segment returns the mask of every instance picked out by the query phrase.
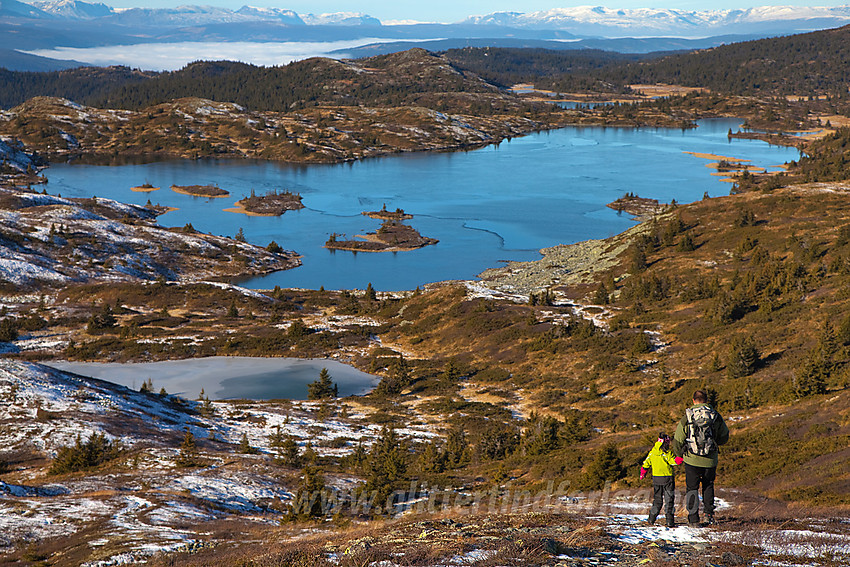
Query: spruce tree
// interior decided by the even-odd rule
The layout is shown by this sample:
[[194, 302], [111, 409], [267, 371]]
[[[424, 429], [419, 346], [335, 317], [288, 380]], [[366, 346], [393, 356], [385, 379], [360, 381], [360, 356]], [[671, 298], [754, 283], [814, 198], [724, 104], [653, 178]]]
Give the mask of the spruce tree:
[[250, 444], [247, 434], [243, 432], [243, 434], [240, 440], [239, 452], [243, 454], [257, 454], [258, 450]]
[[365, 297], [370, 301], [376, 301], [377, 299], [377, 295], [375, 290], [373, 287], [371, 281], [370, 284], [369, 282], [365, 291]]
[[736, 337], [732, 342], [726, 367], [728, 377], [732, 379], [750, 375], [754, 373], [757, 365], [760, 359], [760, 354], [751, 338], [746, 337]]
[[320, 372], [318, 380], [308, 384], [308, 399], [313, 400], [318, 400], [337, 397], [338, 393], [338, 387], [331, 379], [329, 372], [325, 367]]
[[613, 443], [609, 443], [599, 450], [589, 468], [588, 473], [588, 484], [594, 488], [600, 488], [607, 482], [612, 482], [624, 477], [625, 471], [617, 447]]
[[465, 431], [459, 427], [454, 427], [448, 432], [445, 450], [445, 462], [447, 467], [455, 469], [468, 463], [470, 459], [470, 446]]
[[295, 498], [298, 516], [309, 518], [315, 518], [323, 516], [325, 512], [323, 508], [323, 494], [326, 490], [325, 485], [324, 478], [318, 468], [309, 464], [303, 468], [303, 476], [301, 484]]
[[386, 502], [388, 497], [399, 484], [406, 479], [407, 463], [406, 447], [393, 428], [389, 426], [384, 426], [379, 437], [372, 446], [366, 462], [365, 473], [366, 478], [365, 491], [375, 492], [375, 501], [380, 507]]
[[175, 462], [179, 467], [194, 467], [200, 465], [199, 455], [194, 436], [188, 428], [186, 428], [183, 441], [180, 447], [178, 456]]

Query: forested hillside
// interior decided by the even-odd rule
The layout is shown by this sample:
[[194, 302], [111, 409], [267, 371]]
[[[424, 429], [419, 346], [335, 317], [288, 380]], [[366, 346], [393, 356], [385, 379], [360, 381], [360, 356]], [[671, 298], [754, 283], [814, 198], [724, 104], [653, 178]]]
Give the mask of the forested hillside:
[[[714, 91], [732, 94], [825, 95], [846, 98], [850, 72], [850, 27], [846, 27], [791, 36], [750, 41], [684, 54], [673, 55], [657, 60], [610, 66], [587, 74], [601, 80], [620, 85], [638, 83], [646, 84], [663, 83], [708, 88]], [[551, 77], [540, 84], [558, 90], [571, 90], [575, 79]]]
[[138, 109], [186, 97], [194, 97], [238, 104], [254, 111], [286, 111], [315, 104], [390, 106], [433, 103], [432, 93], [491, 93], [499, 90], [474, 75], [454, 68], [449, 60], [419, 49], [349, 62], [323, 58], [312, 58], [282, 66], [264, 67], [234, 62], [195, 62], [177, 71], [158, 74], [144, 74], [124, 68], [84, 69], [55, 73], [16, 73], [5, 71], [0, 84], [0, 105], [8, 109], [34, 96], [58, 96], [83, 104], [106, 108]]
[[128, 86], [147, 81], [157, 73], [142, 72], [121, 66], [112, 67], [82, 67], [68, 70], [48, 72], [30, 72], [10, 71], [0, 67], [0, 108], [8, 109], [18, 105], [35, 96], [55, 96], [84, 103], [91, 100], [103, 98], [110, 91], [120, 86]]
[[184, 97], [199, 97], [225, 102], [233, 102], [254, 110], [286, 111], [299, 106], [318, 104], [390, 106], [422, 103], [433, 92], [484, 92], [522, 82], [532, 82], [539, 88], [568, 92], [623, 92], [629, 84], [663, 83], [705, 88], [728, 94], [828, 95], [834, 97], [846, 96], [850, 73], [850, 26], [800, 35], [743, 42], [690, 53], [629, 55], [597, 50], [555, 51], [540, 49], [482, 48], [453, 49], [434, 55], [420, 49], [350, 61], [313, 58], [282, 66], [264, 67], [234, 62], [195, 62], [177, 71], [163, 73], [137, 72], [124, 67], [88, 68], [46, 73], [25, 73], [0, 70], [0, 107], [11, 108], [34, 96], [58, 96], [88, 105], [111, 108], [137, 109]]
[[556, 77], [565, 81], [567, 76], [576, 76], [575, 90], [581, 90], [582, 86], [589, 88], [597, 87], [598, 80], [593, 77], [594, 73], [601, 69], [617, 67], [626, 63], [658, 57], [653, 54], [646, 55], [624, 54], [599, 50], [555, 51], [543, 49], [491, 48], [465, 48], [447, 50], [442, 54], [454, 64], [463, 69], [476, 73], [484, 79], [504, 87], [508, 87], [520, 83], [533, 83], [547, 77]]

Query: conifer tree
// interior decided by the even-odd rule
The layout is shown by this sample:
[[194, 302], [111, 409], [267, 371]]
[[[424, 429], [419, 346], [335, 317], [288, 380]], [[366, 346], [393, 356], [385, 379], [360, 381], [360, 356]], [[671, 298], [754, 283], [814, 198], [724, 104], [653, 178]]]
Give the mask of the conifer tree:
[[590, 485], [594, 488], [600, 488], [607, 482], [613, 482], [623, 477], [625, 473], [617, 447], [613, 443], [609, 443], [599, 450], [589, 468], [588, 473], [588, 480]]
[[318, 380], [308, 384], [308, 399], [313, 400], [317, 400], [337, 397], [338, 393], [338, 386], [332, 381], [329, 372], [325, 367], [320, 372]]
[[468, 463], [470, 459], [470, 446], [465, 431], [459, 427], [454, 427], [448, 432], [445, 450], [445, 462], [447, 467], [454, 469], [458, 468]]
[[524, 439], [524, 449], [526, 454], [531, 455], [539, 455], [546, 454], [557, 448], [559, 444], [559, 439], [558, 434], [561, 424], [556, 418], [549, 416], [541, 417], [533, 412], [529, 419], [529, 424], [525, 432]]
[[388, 373], [381, 381], [377, 388], [377, 393], [384, 395], [397, 395], [410, 384], [410, 374], [407, 362], [403, 355], [393, 359], [389, 366]]
[[426, 474], [431, 473], [441, 473], [445, 471], [445, 454], [438, 445], [436, 441], [432, 440], [425, 444], [425, 447], [419, 455], [418, 464], [419, 471]]
[[194, 436], [188, 428], [186, 428], [183, 441], [180, 447], [178, 456], [175, 462], [179, 467], [194, 467], [200, 465], [199, 455]]
[[747, 337], [737, 337], [732, 341], [727, 366], [727, 373], [728, 377], [733, 379], [753, 374], [760, 359], [760, 354], [751, 338]]
[[324, 516], [325, 511], [323, 508], [323, 494], [326, 489], [323, 475], [319, 469], [313, 465], [309, 464], [304, 466], [302, 481], [295, 498], [298, 515], [302, 517], [313, 518]]
[[376, 301], [377, 299], [377, 295], [375, 290], [373, 287], [371, 282], [369, 282], [365, 291], [365, 297], [370, 301]]
[[228, 308], [227, 315], [228, 318], [238, 318], [239, 314], [235, 299], [233, 299], [230, 304]]
[[383, 505], [396, 486], [406, 478], [407, 464], [406, 446], [398, 436], [393, 428], [389, 426], [384, 426], [379, 437], [372, 446], [367, 459], [365, 474], [366, 478], [365, 491], [375, 492], [375, 502], [379, 505]]
[[240, 440], [239, 452], [243, 454], [257, 454], [258, 450], [250, 444], [247, 434], [243, 432], [243, 434]]

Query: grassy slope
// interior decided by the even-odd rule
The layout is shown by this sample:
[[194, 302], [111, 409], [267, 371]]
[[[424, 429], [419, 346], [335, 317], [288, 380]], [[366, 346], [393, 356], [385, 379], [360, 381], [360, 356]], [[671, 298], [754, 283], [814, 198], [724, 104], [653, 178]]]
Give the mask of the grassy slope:
[[[471, 298], [463, 286], [445, 285], [404, 298], [374, 300], [339, 292], [276, 292], [274, 303], [239, 298], [237, 319], [225, 315], [231, 294], [221, 290], [185, 289], [101, 285], [67, 290], [59, 300], [65, 305], [80, 304], [79, 321], [84, 322], [93, 309], [91, 300], [129, 306], [119, 311], [120, 326], [100, 336], [81, 335], [64, 356], [73, 358], [188, 357], [214, 354], [258, 355], [283, 349], [302, 356], [326, 356], [345, 351], [364, 369], [391, 376], [392, 358], [405, 351], [412, 376], [400, 395], [377, 393], [363, 401], [375, 407], [382, 421], [406, 422], [409, 409], [444, 426], [465, 428], [472, 449], [469, 464], [444, 472], [444, 477], [422, 474], [413, 455], [410, 470], [421, 478], [486, 478], [488, 483], [510, 475], [522, 483], [569, 480], [577, 490], [593, 487], [593, 462], [600, 448], [610, 441], [618, 447], [626, 475], [620, 485], [634, 485], [638, 464], [658, 430], [672, 431], [695, 387], [715, 389], [720, 409], [732, 425], [733, 437], [721, 460], [722, 484], [747, 487], [784, 500], [823, 504], [848, 503], [846, 460], [850, 429], [850, 394], [847, 390], [850, 298], [850, 218], [844, 194], [818, 185], [733, 195], [682, 206], [640, 229], [611, 238], [611, 244], [632, 241], [617, 266], [596, 276], [612, 299], [610, 305], [594, 306], [602, 298], [596, 283], [553, 288], [563, 305], [528, 305], [501, 299]], [[298, 319], [308, 326], [320, 314], [368, 316], [383, 324], [379, 327], [352, 327], [344, 333], [278, 330], [276, 324]], [[531, 450], [530, 423], [513, 419], [507, 408], [570, 420], [550, 446]], [[502, 459], [483, 455], [484, 438], [496, 431], [525, 429], [519, 448]], [[136, 337], [182, 335], [205, 335], [199, 346], [176, 344], [140, 345]], [[606, 332], [575, 316], [566, 299], [607, 320]], [[749, 366], [735, 373], [742, 337], [749, 337], [757, 353]], [[643, 245], [646, 269], [630, 274], [634, 245]], [[805, 387], [803, 369], [821, 368], [823, 394], [816, 384]], [[135, 306], [171, 313], [165, 318], [139, 315]], [[569, 437], [572, 429], [598, 428], [586, 439]], [[371, 344], [367, 336], [377, 332], [384, 346]]]
[[[578, 465], [553, 467], [543, 459], [512, 457], [509, 462], [528, 480], [555, 475], [573, 479], [587, 457], [607, 438], [620, 446], [626, 463], [634, 468], [647, 442], [642, 432], [673, 428], [693, 389], [706, 386], [717, 391], [720, 409], [733, 423], [733, 440], [726, 449], [720, 470], [726, 483], [752, 487], [778, 498], [824, 503], [846, 502], [848, 475], [843, 469], [850, 437], [850, 396], [847, 392], [847, 321], [850, 247], [839, 234], [848, 220], [845, 194], [808, 188], [739, 195], [699, 202], [676, 210], [686, 228], [663, 243], [671, 218], [647, 225], [647, 234], [657, 231], [662, 244], [646, 246], [648, 267], [638, 275], [627, 273], [628, 252], [620, 266], [599, 280], [617, 279], [611, 333], [593, 332], [585, 325], [560, 326], [545, 322], [543, 311], [565, 311], [558, 307], [531, 307], [480, 299], [466, 300], [463, 292], [451, 287], [409, 299], [402, 318], [414, 323], [396, 326], [388, 336], [410, 351], [455, 358], [468, 364], [475, 382], [521, 392], [538, 410], [562, 417], [573, 407], [584, 411], [606, 433], [589, 443], [554, 450], [565, 464], [578, 454]], [[835, 344], [823, 373], [826, 393], [809, 395], [801, 389], [802, 369], [820, 356], [819, 343]], [[759, 353], [751, 374], [739, 376], [732, 372], [733, 354], [742, 337], [749, 337]], [[640, 347], [640, 330], [654, 331], [665, 345], [644, 353]], [[590, 303], [594, 285], [562, 290], [569, 296]], [[754, 224], [739, 226], [743, 210], [756, 215]], [[685, 252], [679, 244], [689, 234], [697, 248]]]

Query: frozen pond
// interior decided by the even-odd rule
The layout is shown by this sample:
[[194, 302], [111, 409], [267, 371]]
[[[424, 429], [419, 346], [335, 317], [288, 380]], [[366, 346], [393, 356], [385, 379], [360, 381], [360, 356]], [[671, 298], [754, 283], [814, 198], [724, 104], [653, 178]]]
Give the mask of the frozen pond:
[[381, 379], [334, 360], [320, 359], [233, 357], [209, 357], [204, 358], [146, 363], [100, 363], [57, 361], [45, 363], [51, 367], [123, 385], [138, 390], [148, 379], [152, 380], [155, 393], [164, 387], [169, 394], [175, 394], [191, 399], [197, 398], [201, 390], [212, 400], [237, 399], [267, 400], [272, 399], [295, 399], [302, 400], [307, 398], [307, 385], [317, 379], [322, 368], [327, 368], [332, 379], [338, 386], [340, 396], [365, 394], [376, 386]]

